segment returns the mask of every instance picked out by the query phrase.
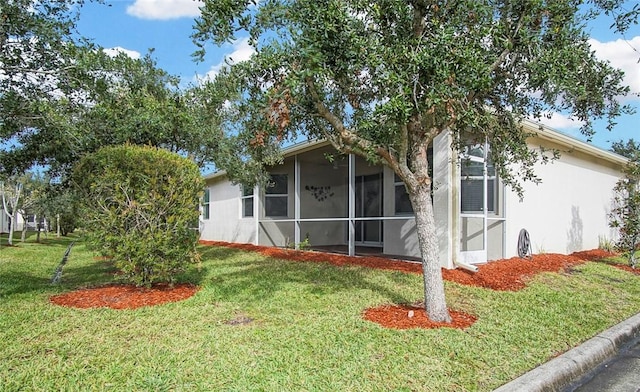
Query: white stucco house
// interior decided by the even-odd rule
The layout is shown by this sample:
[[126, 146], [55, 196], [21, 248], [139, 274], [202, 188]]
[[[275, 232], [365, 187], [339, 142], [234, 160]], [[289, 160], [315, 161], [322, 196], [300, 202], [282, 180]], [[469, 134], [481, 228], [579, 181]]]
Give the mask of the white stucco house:
[[[15, 231], [22, 231], [26, 224], [32, 231], [33, 229], [31, 226], [35, 227], [35, 223], [33, 223], [33, 216], [27, 216], [26, 221], [24, 217], [21, 213], [17, 213], [17, 222], [14, 228]], [[10, 219], [5, 212], [0, 201], [0, 233], [8, 233], [10, 228]]]
[[[441, 266], [451, 268], [517, 256], [518, 233], [524, 228], [529, 232], [533, 253], [551, 252], [564, 253], [597, 248], [601, 238], [614, 239], [617, 233], [609, 228], [607, 216], [611, 208], [613, 187], [621, 176], [626, 158], [533, 123], [524, 123], [525, 128], [537, 135], [527, 140], [531, 148], [543, 147], [560, 151], [560, 158], [552, 163], [536, 166], [536, 173], [542, 180], [541, 184], [525, 183], [524, 200], [502, 184], [486, 157], [488, 146], [472, 145], [462, 165], [459, 155], [453, 152], [448, 134], [437, 137], [432, 146], [433, 172], [433, 199]], [[296, 245], [306, 240], [312, 248], [344, 251], [349, 254], [374, 251], [385, 255], [415, 258], [420, 256], [412, 211], [404, 186], [387, 166], [371, 165], [359, 156], [339, 156], [327, 141], [314, 141], [293, 145], [284, 151], [284, 163], [271, 169], [271, 184], [265, 189], [245, 189], [229, 181], [222, 171], [205, 176], [206, 188], [201, 217], [201, 239], [283, 247]], [[336, 155], [332, 163], [327, 158], [327, 154]]]

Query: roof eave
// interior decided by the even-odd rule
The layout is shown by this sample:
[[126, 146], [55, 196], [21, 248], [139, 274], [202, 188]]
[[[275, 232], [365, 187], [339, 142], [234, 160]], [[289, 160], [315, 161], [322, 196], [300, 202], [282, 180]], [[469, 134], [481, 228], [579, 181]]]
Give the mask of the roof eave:
[[523, 123], [524, 129], [543, 139], [554, 142], [580, 152], [623, 166], [629, 162], [629, 159], [613, 152], [602, 149], [591, 144], [567, 135], [538, 123], [531, 121], [526, 121]]
[[[554, 142], [567, 147], [621, 166], [627, 165], [629, 159], [610, 151], [605, 150], [588, 143], [567, 135], [536, 122], [527, 120], [523, 122], [524, 129], [543, 139]], [[326, 140], [316, 140], [303, 141], [284, 148], [282, 152], [284, 158], [289, 157], [331, 144]], [[224, 169], [204, 176], [205, 181], [219, 178], [225, 176], [227, 172]]]

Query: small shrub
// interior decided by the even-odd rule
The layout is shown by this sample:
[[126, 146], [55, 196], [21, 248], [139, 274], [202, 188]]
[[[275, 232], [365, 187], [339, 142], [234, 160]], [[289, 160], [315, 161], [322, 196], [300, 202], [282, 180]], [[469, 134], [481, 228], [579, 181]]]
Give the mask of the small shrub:
[[116, 266], [122, 271], [124, 279], [136, 284], [148, 286], [155, 282], [173, 282], [176, 274], [184, 270], [187, 264], [199, 260], [196, 248], [199, 233], [191, 227], [199, 215], [199, 201], [204, 185], [197, 166], [189, 160], [169, 151], [148, 147], [126, 145], [104, 148], [83, 158], [75, 168], [73, 177], [75, 185], [84, 197], [81, 204], [84, 227], [87, 231], [90, 244], [101, 253], [112, 256]]
[[307, 250], [311, 249], [311, 245], [310, 241], [309, 234], [307, 233], [303, 241], [297, 243], [297, 248], [295, 242], [291, 241], [287, 238], [286, 242], [284, 247], [288, 249], [292, 249]]
[[309, 234], [307, 233], [303, 241], [301, 241], [298, 245], [299, 249], [302, 250], [308, 250], [311, 248], [310, 237], [309, 239]]
[[611, 240], [605, 236], [598, 236], [598, 243], [599, 241], [598, 249], [599, 249], [612, 253], [614, 252], [616, 247], [615, 242]]

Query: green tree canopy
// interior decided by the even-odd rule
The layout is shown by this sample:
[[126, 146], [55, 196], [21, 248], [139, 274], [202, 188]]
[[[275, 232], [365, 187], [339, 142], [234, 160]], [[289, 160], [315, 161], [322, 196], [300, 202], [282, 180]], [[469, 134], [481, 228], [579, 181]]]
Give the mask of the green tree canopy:
[[0, 41], [0, 72], [7, 77], [0, 77], [0, 135], [4, 150], [0, 156], [0, 170], [8, 174], [21, 173], [36, 165], [45, 166], [52, 177], [67, 176], [72, 166], [85, 154], [93, 152], [104, 146], [127, 143], [156, 146], [188, 156], [200, 165], [204, 164], [218, 134], [206, 131], [211, 128], [211, 116], [204, 128], [191, 109], [192, 92], [179, 90], [179, 80], [160, 68], [152, 57], [153, 51], [140, 59], [132, 59], [122, 52], [116, 56], [108, 56], [102, 48], [81, 37], [75, 30], [78, 11], [85, 1], [68, 0], [58, 1], [0, 0], [0, 15], [2, 22]]
[[206, 131], [212, 127], [202, 127], [190, 105], [192, 93], [178, 89], [179, 80], [159, 68], [150, 54], [140, 59], [132, 59], [122, 53], [114, 58], [105, 59], [100, 66], [105, 73], [104, 88], [94, 92], [93, 99], [84, 105], [71, 108], [49, 103], [42, 105], [47, 114], [47, 122], [38, 127], [23, 127], [12, 135], [17, 145], [3, 154], [2, 162], [6, 170], [21, 171], [27, 169], [33, 164], [46, 165], [53, 175], [64, 176], [77, 161], [85, 154], [93, 152], [104, 146], [128, 143], [155, 146], [188, 156], [200, 165], [204, 165], [218, 134]]
[[611, 148], [612, 151], [618, 154], [628, 158], [634, 162], [640, 162], [640, 145], [633, 138], [626, 141], [620, 140], [612, 143]]
[[74, 30], [79, 8], [85, 2], [81, 0], [1, 0], [0, 5], [0, 71], [3, 75], [0, 79], [0, 135], [4, 140], [9, 139], [17, 132], [24, 128], [39, 126], [46, 121], [47, 113], [43, 108], [43, 103], [54, 103], [68, 105], [81, 103], [90, 97], [90, 93], [99, 88], [100, 75], [94, 71], [102, 54], [88, 41], [79, 37]]
[[439, 263], [431, 199], [427, 148], [436, 136], [448, 131], [456, 147], [471, 141], [491, 142], [491, 157], [502, 180], [521, 194], [520, 179], [537, 180], [532, 166], [542, 155], [529, 149], [520, 122], [526, 118], [541, 118], [549, 111], [562, 111], [585, 123], [581, 131], [588, 136], [594, 132], [593, 121], [603, 117], [611, 121], [625, 109], [616, 100], [629, 90], [621, 85], [622, 73], [596, 58], [588, 42], [586, 22], [603, 13], [614, 16], [615, 29], [623, 30], [637, 20], [639, 9], [623, 10], [623, 0], [599, 1], [538, 0], [458, 1], [393, 0], [377, 1], [350, 0], [242, 1], [206, 0], [195, 26], [194, 40], [202, 48], [195, 54], [202, 59], [208, 46], [247, 36], [257, 51], [249, 61], [230, 66], [215, 78], [213, 90], [226, 91], [229, 125], [235, 154], [268, 165], [273, 161], [282, 142], [298, 135], [326, 138], [341, 152], [357, 154], [387, 165], [404, 181], [414, 209], [423, 261], [426, 312], [434, 321], [449, 320]]

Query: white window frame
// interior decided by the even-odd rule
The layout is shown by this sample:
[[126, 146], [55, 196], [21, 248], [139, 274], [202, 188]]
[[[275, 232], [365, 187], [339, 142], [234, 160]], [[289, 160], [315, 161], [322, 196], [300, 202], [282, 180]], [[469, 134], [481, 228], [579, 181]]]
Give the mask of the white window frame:
[[[241, 218], [253, 218], [255, 214], [254, 207], [254, 188], [248, 188], [244, 186], [241, 186], [240, 203], [240, 214]], [[246, 214], [246, 203], [250, 200], [251, 210], [251, 215]]]
[[[462, 214], [484, 212], [484, 206], [477, 210], [466, 210], [462, 209], [462, 181], [467, 180], [477, 182], [484, 184], [484, 181], [488, 182], [492, 181], [493, 200], [489, 200], [488, 187], [487, 188], [486, 195], [484, 191], [484, 185], [481, 188], [482, 193], [481, 197], [483, 198], [482, 204], [487, 206], [487, 213], [496, 214], [498, 213], [499, 191], [499, 182], [495, 168], [493, 168], [493, 175], [489, 175], [487, 168], [489, 165], [485, 163], [485, 158], [471, 155], [466, 152], [464, 153], [461, 159], [461, 165], [465, 165], [465, 161], [477, 163], [483, 165], [483, 172], [479, 175], [461, 175], [461, 188], [460, 210]], [[475, 146], [467, 146], [469, 148]], [[488, 198], [485, 202], [484, 198]]]
[[210, 218], [210, 192], [209, 188], [206, 188], [202, 199], [202, 219], [205, 220], [209, 220]]

